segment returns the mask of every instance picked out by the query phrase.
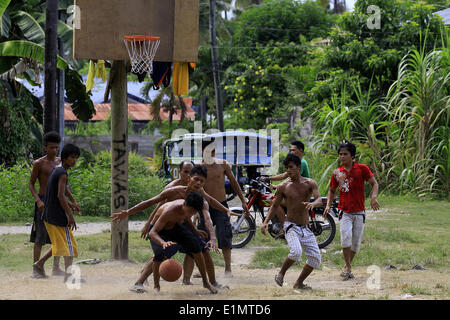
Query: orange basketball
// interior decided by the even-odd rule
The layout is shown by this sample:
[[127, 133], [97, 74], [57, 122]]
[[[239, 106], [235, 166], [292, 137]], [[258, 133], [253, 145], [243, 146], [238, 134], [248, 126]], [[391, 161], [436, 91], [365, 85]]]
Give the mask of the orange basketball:
[[163, 279], [169, 282], [173, 282], [179, 279], [182, 273], [182, 267], [180, 263], [176, 260], [172, 259], [167, 259], [160, 264], [159, 271], [160, 274]]

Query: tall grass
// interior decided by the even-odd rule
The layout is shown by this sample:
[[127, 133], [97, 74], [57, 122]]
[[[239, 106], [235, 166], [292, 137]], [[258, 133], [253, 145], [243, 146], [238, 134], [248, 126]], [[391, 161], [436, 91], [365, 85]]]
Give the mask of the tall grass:
[[448, 143], [450, 136], [450, 97], [448, 93], [448, 88], [450, 84], [450, 76], [449, 69], [441, 69], [442, 51], [434, 51], [427, 53], [423, 51], [413, 50], [410, 55], [403, 58], [399, 66], [398, 80], [391, 86], [387, 99], [387, 103], [392, 111], [392, 123], [393, 121], [391, 140], [398, 148], [391, 150], [391, 162], [395, 168], [394, 171], [400, 172], [399, 181], [402, 189], [410, 189], [421, 195], [436, 192], [443, 192], [448, 195], [450, 178], [448, 165], [450, 160], [448, 150]]

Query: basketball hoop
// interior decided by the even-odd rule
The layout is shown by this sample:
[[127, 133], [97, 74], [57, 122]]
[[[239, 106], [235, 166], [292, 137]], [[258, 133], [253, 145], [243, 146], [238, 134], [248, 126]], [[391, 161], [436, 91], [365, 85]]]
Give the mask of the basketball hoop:
[[152, 73], [152, 63], [160, 42], [160, 37], [152, 36], [134, 35], [124, 36], [124, 42], [128, 52], [131, 62], [131, 72], [139, 74], [146, 72], [150, 74]]

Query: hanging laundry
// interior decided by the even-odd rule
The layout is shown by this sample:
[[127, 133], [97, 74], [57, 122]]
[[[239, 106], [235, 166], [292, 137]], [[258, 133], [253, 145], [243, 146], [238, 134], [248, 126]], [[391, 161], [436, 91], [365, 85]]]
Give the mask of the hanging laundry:
[[89, 65], [89, 69], [87, 78], [86, 83], [86, 92], [89, 92], [94, 86], [95, 67], [95, 64], [93, 60], [90, 60]]
[[161, 84], [165, 87], [169, 87], [172, 73], [172, 63], [170, 62], [163, 62], [153, 61], [153, 70], [151, 76], [151, 77], [153, 81], [153, 89], [158, 91], [161, 85]]
[[106, 81], [107, 79], [107, 77], [105, 65], [105, 61], [103, 60], [97, 60], [97, 68], [96, 77], [102, 79], [102, 81]]
[[189, 72], [188, 63], [186, 62], [174, 62], [173, 69], [173, 88], [174, 94], [175, 96], [186, 95], [188, 94], [189, 86]]
[[[86, 91], [88, 92], [95, 86], [94, 77], [101, 78], [105, 82], [107, 77], [106, 74], [105, 61], [103, 60], [98, 60], [95, 62], [94, 60], [90, 60], [89, 64], [89, 68], [88, 75], [86, 82]], [[97, 65], [97, 70], [96, 68]]]

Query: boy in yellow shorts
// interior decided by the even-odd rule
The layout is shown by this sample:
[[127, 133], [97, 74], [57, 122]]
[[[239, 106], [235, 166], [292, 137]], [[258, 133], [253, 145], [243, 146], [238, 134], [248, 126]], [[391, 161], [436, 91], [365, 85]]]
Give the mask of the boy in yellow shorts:
[[[63, 256], [65, 264], [65, 276], [64, 281], [66, 281], [70, 275], [69, 271], [73, 261], [73, 257], [78, 256], [77, 244], [71, 231], [77, 228], [69, 203], [66, 197], [67, 191], [68, 173], [66, 171], [75, 166], [77, 160], [80, 154], [80, 149], [76, 146], [72, 144], [66, 144], [62, 150], [61, 155], [61, 165], [55, 166], [48, 180], [45, 199], [45, 204], [43, 214], [43, 219], [52, 244], [50, 249], [36, 262], [33, 265], [33, 271], [38, 274], [45, 277], [44, 263], [52, 256]], [[75, 213], [78, 213], [77, 207], [71, 207], [75, 208]]]

